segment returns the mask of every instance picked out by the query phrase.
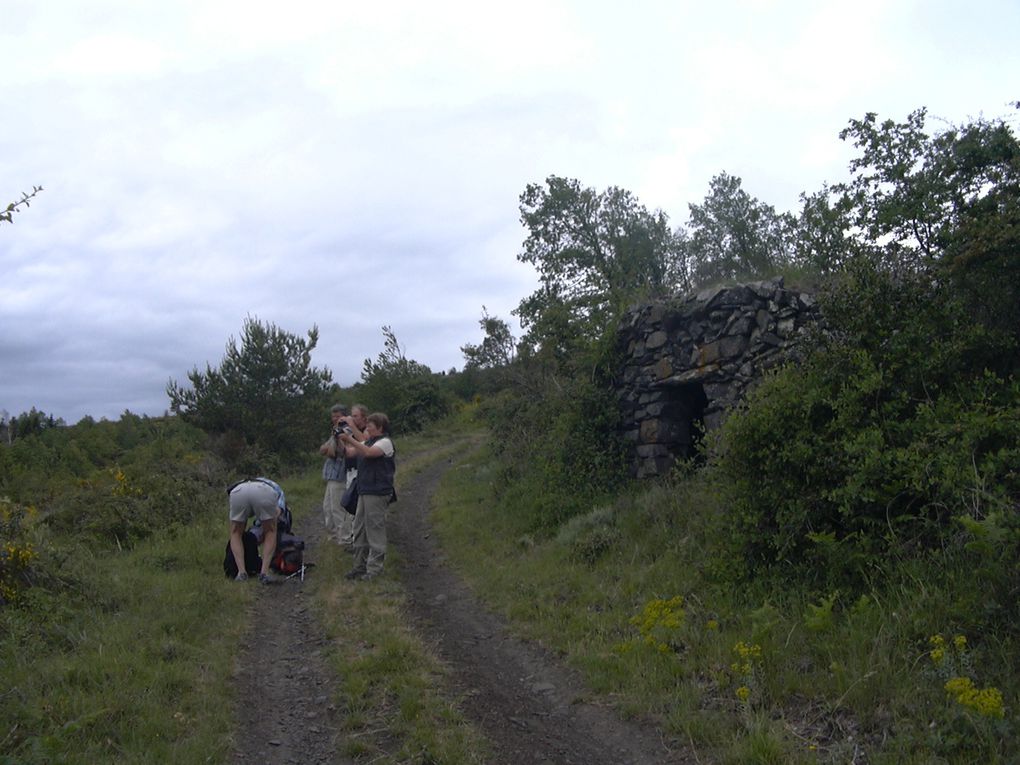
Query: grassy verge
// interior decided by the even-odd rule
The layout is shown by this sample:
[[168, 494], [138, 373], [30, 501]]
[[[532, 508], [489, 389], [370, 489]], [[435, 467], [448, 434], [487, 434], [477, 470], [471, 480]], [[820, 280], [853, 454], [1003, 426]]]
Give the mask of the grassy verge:
[[978, 634], [961, 622], [967, 599], [974, 596], [973, 576], [962, 563], [940, 555], [924, 561], [889, 561], [866, 595], [850, 599], [837, 592], [767, 580], [737, 589], [721, 585], [728, 562], [706, 557], [719, 508], [714, 488], [695, 477], [665, 486], [632, 488], [612, 503], [571, 521], [550, 538], [534, 538], [523, 524], [517, 494], [512, 505], [498, 500], [499, 468], [483, 451], [449, 474], [436, 500], [438, 532], [452, 560], [485, 600], [508, 616], [521, 634], [544, 643], [584, 673], [593, 692], [611, 701], [625, 714], [651, 716], [710, 760], [737, 763], [933, 763], [1011, 762], [1020, 757], [1016, 721], [1018, 682], [1015, 636]]
[[60, 566], [50, 587], [28, 588], [19, 606], [0, 609], [0, 753], [0, 763], [191, 762], [224, 761], [229, 751], [232, 720], [234, 656], [245, 625], [245, 605], [253, 593], [231, 586], [220, 570], [221, 542], [212, 551], [210, 540], [226, 540], [223, 508], [213, 509], [195, 525], [174, 528], [127, 551], [103, 551], [65, 544], [48, 549]]

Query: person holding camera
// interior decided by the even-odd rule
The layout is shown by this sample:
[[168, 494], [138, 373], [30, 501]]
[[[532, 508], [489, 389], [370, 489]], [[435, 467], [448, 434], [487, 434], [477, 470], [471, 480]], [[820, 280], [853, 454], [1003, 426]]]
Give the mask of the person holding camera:
[[371, 580], [382, 573], [387, 547], [387, 536], [385, 524], [385, 512], [388, 505], [395, 497], [394, 483], [395, 473], [395, 449], [389, 434], [389, 418], [384, 414], [379, 412], [368, 415], [364, 433], [367, 437], [364, 442], [358, 441], [352, 434], [342, 433], [340, 437], [347, 455], [357, 460], [358, 502], [354, 520], [353, 567], [345, 576], [351, 580]]
[[346, 428], [348, 432], [353, 432], [343, 419], [347, 416], [347, 407], [341, 404], [336, 404], [330, 409], [331, 423], [331, 432], [329, 438], [321, 445], [319, 450], [325, 457], [322, 474], [326, 484], [323, 502], [324, 524], [328, 535], [341, 545], [349, 545], [353, 539], [352, 530], [352, 517], [341, 505], [341, 499], [347, 484], [347, 476], [345, 447], [339, 438]]

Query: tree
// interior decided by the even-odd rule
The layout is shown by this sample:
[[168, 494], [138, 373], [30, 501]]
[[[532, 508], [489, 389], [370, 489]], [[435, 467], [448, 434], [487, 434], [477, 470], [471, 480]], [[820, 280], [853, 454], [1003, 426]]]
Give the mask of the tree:
[[582, 187], [578, 181], [549, 175], [544, 185], [530, 183], [520, 197], [521, 221], [530, 232], [517, 259], [537, 267], [542, 287], [521, 303], [515, 312], [528, 332], [528, 341], [540, 345], [569, 343], [570, 337], [591, 338], [603, 331], [622, 304], [639, 297], [663, 293], [688, 286], [687, 273], [666, 215], [660, 211], [649, 213], [631, 193], [613, 186], [601, 193]]
[[701, 205], [689, 204], [690, 216], [684, 244], [686, 255], [697, 283], [752, 279], [771, 275], [778, 269], [793, 260], [795, 220], [789, 213], [777, 213], [772, 206], [758, 201], [742, 189], [740, 177], [722, 173], [710, 180], [710, 192]]
[[842, 270], [859, 250], [859, 242], [850, 236], [847, 217], [851, 204], [847, 197], [837, 193], [839, 187], [833, 188], [825, 186], [822, 190], [813, 194], [801, 194], [802, 208], [796, 224], [794, 259], [796, 264], [825, 277]]
[[332, 377], [328, 369], [319, 369], [311, 365], [311, 352], [317, 346], [318, 330], [314, 325], [304, 339], [250, 316], [244, 322], [239, 344], [232, 336], [227, 343], [225, 356], [217, 369], [207, 364], [205, 373], [196, 368], [187, 374], [192, 387], [183, 387], [173, 380], [168, 383], [167, 390], [173, 412], [211, 434], [236, 433], [264, 452], [292, 458], [313, 444]]
[[362, 385], [359, 394], [369, 401], [372, 407], [387, 412], [395, 428], [403, 432], [416, 432], [449, 413], [450, 403], [429, 367], [407, 357], [390, 326], [383, 326], [384, 348], [375, 361], [365, 358], [362, 374]]
[[852, 179], [839, 187], [848, 210], [846, 223], [867, 253], [891, 267], [926, 272], [933, 278], [952, 282], [967, 310], [989, 328], [1012, 336], [1015, 343], [1020, 341], [1020, 144], [1005, 120], [974, 120], [960, 127], [952, 126], [932, 136], [925, 133], [926, 111], [921, 109], [911, 113], [903, 124], [888, 119], [879, 123], [874, 112], [852, 122], [839, 136], [860, 148], [860, 156], [851, 163]]
[[39, 434], [46, 430], [66, 426], [65, 421], [61, 418], [56, 418], [51, 414], [49, 415], [32, 407], [29, 412], [24, 412], [15, 417], [11, 418], [8, 424], [8, 437], [12, 440], [29, 436], [35, 434]]
[[40, 192], [44, 190], [41, 186], [33, 186], [31, 193], [23, 193], [20, 200], [11, 203], [4, 209], [0, 211], [0, 222], [4, 222], [13, 223], [13, 216], [22, 206], [26, 207], [30, 207], [30, 201]]
[[[804, 569], [813, 579], [820, 568], [870, 580], [881, 555], [892, 547], [906, 555], [967, 540], [949, 526], [954, 515], [974, 525], [1002, 518], [1013, 524], [1020, 490], [1016, 445], [1020, 440], [1017, 373], [1020, 365], [1020, 147], [1006, 122], [977, 120], [930, 135], [925, 132], [925, 111], [917, 110], [903, 124], [866, 115], [840, 134], [859, 149], [850, 180], [805, 199], [805, 216], [813, 215], [814, 256], [834, 274], [818, 297], [825, 326], [805, 337], [804, 358], [765, 380], [744, 407], [728, 418], [718, 443], [718, 466], [729, 491], [736, 538], [757, 566], [807, 564]], [[1016, 568], [1011, 567], [999, 602], [1016, 603]], [[1004, 560], [1016, 560], [1016, 534], [1001, 547]]]
[[506, 321], [488, 314], [487, 309], [483, 305], [483, 314], [478, 324], [484, 333], [483, 341], [479, 345], [467, 344], [461, 346], [461, 351], [464, 356], [466, 368], [489, 369], [509, 366], [515, 358], [515, 340]]

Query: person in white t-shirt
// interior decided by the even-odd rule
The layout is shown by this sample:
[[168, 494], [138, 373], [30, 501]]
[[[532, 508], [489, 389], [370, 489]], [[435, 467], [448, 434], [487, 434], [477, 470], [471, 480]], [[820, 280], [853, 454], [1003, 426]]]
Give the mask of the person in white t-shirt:
[[353, 526], [354, 539], [353, 543], [354, 563], [346, 578], [353, 580], [371, 580], [382, 573], [387, 547], [387, 536], [385, 524], [385, 512], [388, 505], [395, 497], [394, 485], [395, 469], [395, 448], [389, 436], [389, 419], [384, 413], [373, 413], [368, 416], [364, 432], [368, 439], [360, 443], [354, 436], [344, 433], [340, 436], [345, 445], [347, 456], [357, 459], [357, 475], [359, 498]]

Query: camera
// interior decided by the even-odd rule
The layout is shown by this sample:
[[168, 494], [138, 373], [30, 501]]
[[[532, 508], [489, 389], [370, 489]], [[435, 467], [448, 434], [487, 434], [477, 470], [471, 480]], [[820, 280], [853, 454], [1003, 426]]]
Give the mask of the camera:
[[351, 428], [345, 424], [343, 425], [334, 427], [332, 432], [333, 436], [338, 438], [342, 434], [340, 433], [345, 433], [349, 435], [353, 435], [353, 432]]

